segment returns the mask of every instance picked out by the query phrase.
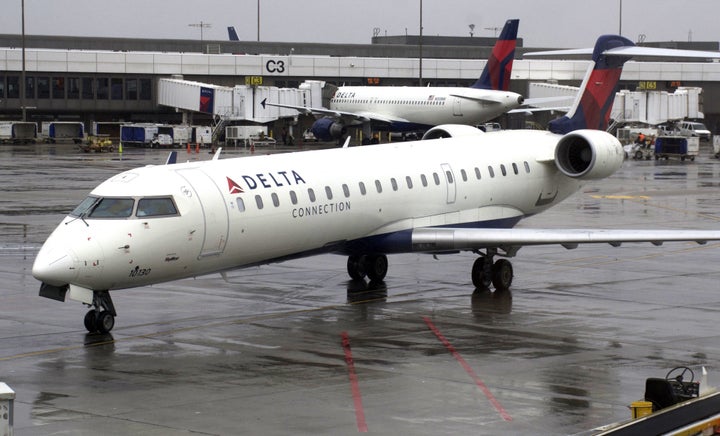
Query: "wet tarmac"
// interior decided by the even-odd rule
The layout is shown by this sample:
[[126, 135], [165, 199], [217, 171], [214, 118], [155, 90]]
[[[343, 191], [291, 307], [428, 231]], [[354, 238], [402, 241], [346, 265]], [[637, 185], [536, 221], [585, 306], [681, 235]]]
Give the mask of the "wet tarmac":
[[[474, 291], [469, 276], [474, 256], [468, 253], [435, 257], [415, 254], [390, 256], [390, 272], [381, 285], [352, 283], [346, 277], [344, 257], [327, 255], [234, 272], [225, 281], [217, 275], [112, 293], [118, 314], [112, 335], [86, 335], [82, 321], [86, 309], [77, 302], [62, 303], [38, 297], [39, 283], [30, 276], [33, 258], [48, 233], [97, 183], [120, 171], [141, 165], [164, 163], [166, 151], [126, 149], [123, 154], [84, 154], [71, 145], [0, 146], [0, 379], [16, 391], [14, 423], [15, 435], [337, 434], [525, 434], [542, 435], [575, 434], [630, 417], [629, 403], [642, 398], [646, 377], [662, 377], [673, 366], [708, 367], [710, 384], [720, 386], [720, 333], [714, 324], [720, 310], [720, 243], [610, 246], [584, 246], [570, 251], [558, 246], [523, 248], [513, 260], [516, 278], [511, 292]], [[628, 161], [614, 177], [590, 185], [558, 207], [521, 223], [523, 227], [716, 228], [720, 227], [720, 162], [705, 151], [696, 161]], [[188, 155], [181, 149], [180, 159], [210, 159], [208, 152]]]

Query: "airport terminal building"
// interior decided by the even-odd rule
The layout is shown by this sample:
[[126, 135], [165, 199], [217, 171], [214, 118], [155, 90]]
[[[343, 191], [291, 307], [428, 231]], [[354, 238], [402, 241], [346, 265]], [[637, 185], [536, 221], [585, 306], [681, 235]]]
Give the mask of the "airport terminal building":
[[[164, 40], [39, 36], [26, 36], [24, 44], [20, 35], [0, 35], [0, 120], [21, 120], [23, 106], [28, 121], [81, 121], [88, 125], [94, 122], [132, 122], [181, 123], [182, 115], [173, 108], [158, 104], [158, 79], [175, 77], [222, 86], [257, 85], [294, 88], [307, 79], [319, 80], [336, 85], [393, 85], [468, 86], [478, 78], [496, 38], [466, 37], [424, 37], [420, 46], [418, 37], [377, 37], [368, 45], [224, 41]], [[716, 134], [720, 125], [720, 62], [641, 62], [627, 62], [621, 80], [621, 88], [630, 90], [641, 89], [672, 92], [677, 86], [703, 87], [702, 108], [707, 126]], [[521, 54], [530, 51], [519, 38], [512, 75], [511, 90], [527, 96], [530, 82], [547, 82], [579, 86], [588, 65], [588, 60], [524, 60]], [[718, 50], [718, 43], [664, 43], [664, 47]], [[527, 116], [540, 117], [537, 121], [543, 123], [542, 115], [515, 115], [504, 120], [507, 126], [519, 127]], [[195, 123], [211, 124], [210, 115], [196, 114]]]

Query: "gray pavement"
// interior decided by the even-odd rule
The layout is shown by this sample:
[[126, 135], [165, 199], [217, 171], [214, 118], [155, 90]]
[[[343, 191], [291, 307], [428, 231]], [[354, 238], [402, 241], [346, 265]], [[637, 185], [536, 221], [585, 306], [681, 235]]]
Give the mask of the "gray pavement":
[[[34, 255], [50, 231], [97, 183], [122, 170], [146, 164], [163, 164], [166, 151], [125, 149], [123, 154], [82, 154], [70, 145], [0, 146], [0, 379], [15, 390], [15, 435], [337, 434], [488, 434], [573, 434], [630, 417], [628, 404], [643, 397], [645, 377], [662, 377], [673, 366], [708, 367], [710, 384], [720, 387], [720, 335], [713, 324], [720, 306], [720, 243], [605, 246], [584, 246], [572, 251], [556, 246], [523, 248], [513, 260], [516, 275], [512, 292], [474, 292], [469, 275], [474, 256], [468, 253], [434, 257], [414, 254], [390, 256], [390, 274], [382, 286], [351, 283], [345, 275], [345, 258], [327, 255], [233, 272], [226, 280], [213, 275], [112, 293], [119, 314], [112, 335], [87, 335], [83, 327], [84, 306], [74, 302], [62, 303], [38, 297], [39, 284], [30, 274]], [[720, 163], [706, 151], [695, 161], [628, 161], [613, 178], [591, 184], [556, 208], [521, 223], [525, 227], [718, 228], [720, 224]], [[180, 149], [180, 160], [211, 158], [207, 152], [189, 155]]]

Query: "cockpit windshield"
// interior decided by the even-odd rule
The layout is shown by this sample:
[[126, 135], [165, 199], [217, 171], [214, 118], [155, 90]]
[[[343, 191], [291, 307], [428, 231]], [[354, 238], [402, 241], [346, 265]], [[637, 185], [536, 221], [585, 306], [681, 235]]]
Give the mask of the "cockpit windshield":
[[88, 196], [69, 214], [74, 217], [104, 219], [125, 219], [134, 216], [141, 218], [174, 216], [179, 214], [171, 196], [163, 197], [150, 197], [137, 199], [128, 197], [104, 197]]

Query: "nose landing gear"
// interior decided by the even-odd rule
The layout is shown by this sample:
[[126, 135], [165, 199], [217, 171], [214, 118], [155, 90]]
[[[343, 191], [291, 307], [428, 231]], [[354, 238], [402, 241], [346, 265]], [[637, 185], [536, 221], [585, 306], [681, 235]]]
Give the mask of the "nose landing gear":
[[110, 332], [114, 326], [115, 321], [114, 319], [117, 315], [109, 293], [108, 291], [94, 291], [92, 307], [86, 314], [84, 320], [85, 328], [91, 333], [97, 332], [105, 334]]

